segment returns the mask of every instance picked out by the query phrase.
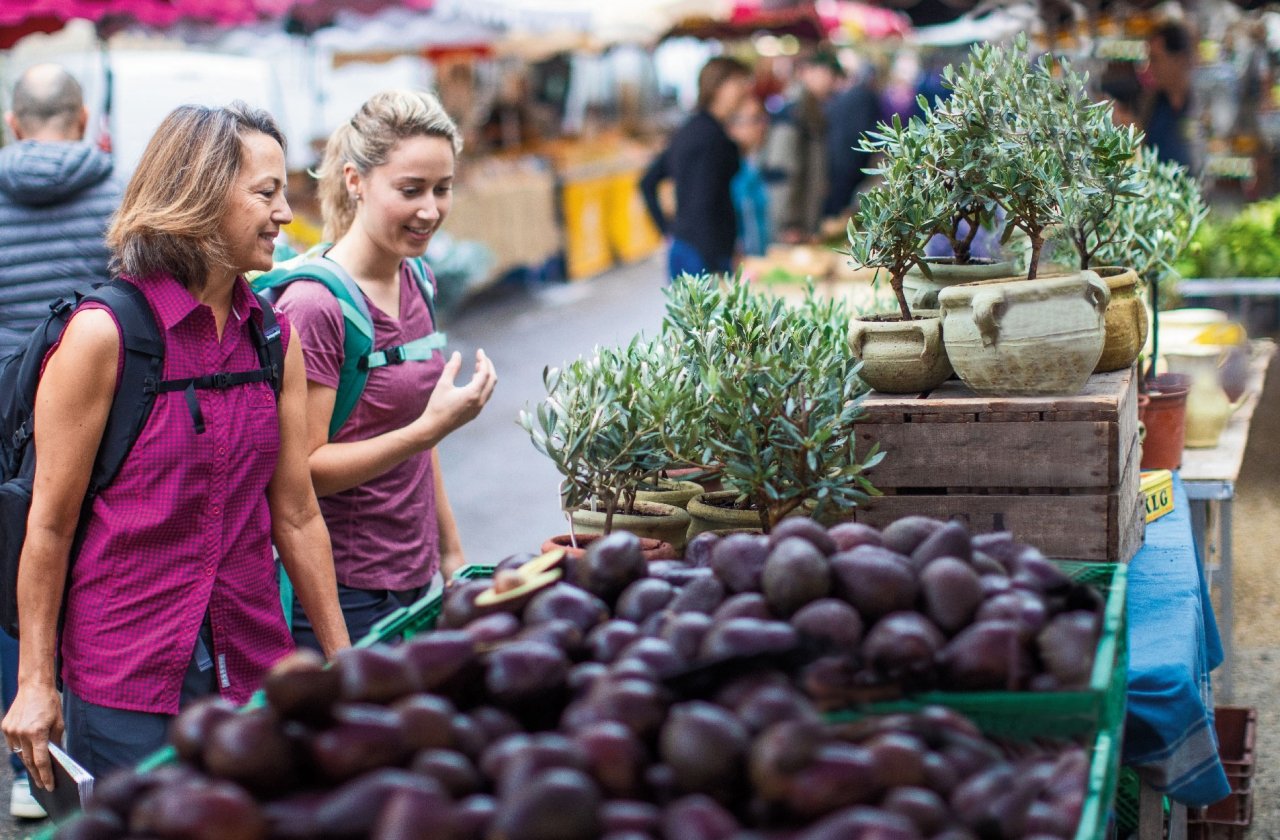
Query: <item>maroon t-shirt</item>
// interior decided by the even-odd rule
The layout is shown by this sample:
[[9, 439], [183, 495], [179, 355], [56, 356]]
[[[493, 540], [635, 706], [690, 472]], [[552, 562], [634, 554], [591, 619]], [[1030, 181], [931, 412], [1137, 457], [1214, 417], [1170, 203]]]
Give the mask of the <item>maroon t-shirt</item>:
[[[365, 484], [320, 499], [320, 505], [330, 533], [338, 582], [351, 588], [405, 590], [427, 585], [439, 566], [438, 530], [430, 449], [412, 457]], [[371, 369], [363, 392], [352, 413], [333, 438], [334, 443], [364, 440], [403, 428], [422, 414], [444, 366], [443, 355], [436, 351], [428, 361], [412, 361]], [[287, 287], [277, 304], [288, 316], [302, 345], [308, 381], [336, 389], [343, 360], [344, 319], [337, 299], [319, 282], [297, 281]], [[400, 269], [400, 320], [393, 319], [365, 297], [374, 326], [374, 348], [381, 349], [404, 344], [430, 334], [434, 328], [427, 305], [405, 266]]]

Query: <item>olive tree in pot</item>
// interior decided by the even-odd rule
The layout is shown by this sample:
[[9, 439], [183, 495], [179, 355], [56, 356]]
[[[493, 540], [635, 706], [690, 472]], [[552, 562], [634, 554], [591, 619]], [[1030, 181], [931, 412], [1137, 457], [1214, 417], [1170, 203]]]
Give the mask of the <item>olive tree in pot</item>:
[[647, 545], [670, 557], [682, 551], [689, 522], [688, 513], [676, 506], [636, 500], [638, 489], [646, 480], [652, 481], [670, 460], [664, 445], [662, 427], [669, 412], [683, 410], [676, 404], [687, 392], [683, 384], [686, 373], [678, 357], [659, 342], [635, 338], [624, 348], [601, 348], [593, 358], [576, 360], [562, 370], [550, 368], [543, 372], [547, 396], [532, 412], [521, 411], [520, 422], [538, 451], [549, 457], [562, 476], [561, 504], [570, 515], [571, 533], [551, 541], [583, 548], [579, 535], [600, 535], [623, 529], [668, 545], [666, 549]]
[[[922, 95], [918, 100], [923, 117], [913, 118], [904, 129], [897, 120], [890, 126], [882, 123], [862, 140], [862, 151], [878, 154], [891, 161], [906, 158], [909, 162], [910, 188], [924, 194], [924, 200], [939, 210], [936, 227], [925, 238], [925, 247], [934, 236], [946, 240], [951, 257], [924, 257], [907, 268], [902, 285], [907, 302], [913, 310], [937, 310], [939, 291], [952, 285], [1010, 276], [1017, 271], [1013, 262], [973, 256], [973, 247], [979, 232], [995, 227], [998, 205], [982, 187], [990, 154], [989, 137], [980, 131], [968, 131], [937, 121], [929, 104]], [[888, 166], [869, 171], [887, 177]]]
[[890, 126], [882, 124], [876, 136], [885, 155], [881, 167], [875, 171], [882, 181], [860, 197], [857, 216], [848, 223], [848, 254], [857, 265], [886, 271], [897, 301], [898, 313], [860, 316], [853, 320], [848, 339], [854, 356], [862, 361], [861, 376], [874, 390], [889, 393], [912, 393], [931, 390], [953, 374], [942, 343], [941, 316], [936, 310], [912, 310], [903, 284], [908, 271], [922, 262], [925, 242], [951, 214], [946, 212], [936, 171], [928, 165], [926, 150], [928, 129], [922, 121], [912, 118], [905, 126], [896, 116]]
[[961, 69], [946, 68], [942, 81], [953, 93], [932, 110], [941, 130], [986, 138], [991, 152], [983, 161], [986, 170], [981, 190], [1004, 210], [1004, 241], [1020, 230], [1029, 239], [1030, 257], [1026, 277], [984, 281], [947, 288], [938, 295], [944, 318], [944, 339], [950, 361], [961, 378], [976, 392], [987, 395], [1070, 395], [1080, 391], [1101, 356], [1105, 338], [1104, 315], [1110, 294], [1106, 284], [1092, 271], [1052, 276], [1039, 276], [1040, 260], [1050, 231], [1067, 223], [1066, 209], [1077, 199], [1075, 192], [1099, 189], [1090, 179], [1085, 124], [1092, 106], [1082, 76], [1044, 56], [1034, 63], [1027, 59], [1027, 39], [1020, 35], [1011, 46], [976, 45]]
[[684, 358], [686, 398], [677, 401], [690, 410], [670, 417], [666, 432], [670, 454], [680, 460], [719, 469], [729, 490], [690, 501], [691, 534], [724, 526], [703, 518], [710, 507], [738, 513], [736, 528], [750, 523], [767, 532], [785, 516], [800, 512], [822, 519], [843, 516], [875, 490], [863, 474], [882, 457], [874, 451], [860, 458], [856, 452], [855, 426], [866, 390], [847, 344], [848, 318], [844, 303], [817, 300], [811, 288], [803, 304], [793, 308], [774, 298], [755, 293], [743, 282], [691, 277], [674, 285], [669, 292], [663, 334]]

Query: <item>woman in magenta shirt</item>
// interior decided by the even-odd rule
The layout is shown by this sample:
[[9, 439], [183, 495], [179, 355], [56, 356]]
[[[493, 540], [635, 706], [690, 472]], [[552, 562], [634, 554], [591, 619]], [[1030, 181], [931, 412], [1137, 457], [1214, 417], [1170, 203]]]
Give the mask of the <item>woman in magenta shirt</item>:
[[[43, 788], [53, 786], [46, 742], [63, 736], [64, 716], [55, 677], [58, 612], [67, 592], [61, 647], [68, 751], [96, 775], [136, 762], [164, 744], [168, 720], [197, 695], [218, 692], [236, 704], [249, 699], [269, 667], [293, 648], [279, 602], [272, 551], [273, 540], [328, 654], [349, 643], [336, 598], [329, 542], [307, 469], [306, 398], [302, 352], [281, 315], [285, 362], [279, 399], [268, 381], [221, 389], [162, 393], [115, 480], [94, 498], [70, 575], [68, 561], [92, 465], [116, 390], [123, 357], [121, 330], [109, 310], [85, 307], [75, 314], [46, 361], [35, 408], [36, 477], [18, 582], [21, 647], [18, 695], [3, 722], [5, 738]], [[242, 273], [271, 267], [274, 237], [292, 217], [284, 196], [285, 170], [282, 134], [267, 113], [239, 105], [228, 108], [181, 107], [164, 119], [143, 155], [107, 236], [118, 274], [143, 292], [163, 339], [165, 381], [261, 368], [253, 338], [262, 332], [263, 311]]]
[[[329, 433], [343, 358], [344, 318], [337, 300], [322, 284], [304, 281], [291, 283], [278, 300], [298, 332], [306, 365], [310, 468], [332, 541], [339, 594], [351, 639], [358, 640], [381, 618], [418, 599], [441, 572], [450, 573], [464, 562], [458, 530], [449, 506], [435, 447], [447, 434], [473, 419], [488, 401], [497, 380], [493, 364], [478, 350], [473, 376], [467, 384], [454, 384], [463, 360], [454, 352], [447, 362], [438, 351], [428, 359], [373, 368], [353, 412], [331, 438]], [[375, 350], [403, 345], [437, 330], [407, 262], [421, 257], [449, 212], [461, 136], [434, 96], [415, 91], [388, 91], [372, 97], [330, 137], [319, 175], [326, 239], [334, 243], [322, 256], [331, 270], [348, 274], [363, 295], [373, 321]], [[314, 630], [305, 613], [294, 610], [294, 636], [300, 645], [316, 646]]]

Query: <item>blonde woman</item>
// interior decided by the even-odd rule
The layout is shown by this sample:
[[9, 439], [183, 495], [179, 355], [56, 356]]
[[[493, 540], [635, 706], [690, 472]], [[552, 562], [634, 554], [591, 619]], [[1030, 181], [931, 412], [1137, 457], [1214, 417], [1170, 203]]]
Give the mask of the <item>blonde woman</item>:
[[[48, 355], [35, 406], [36, 477], [18, 578], [21, 659], [18, 694], [3, 722], [5, 739], [43, 789], [53, 786], [47, 743], [63, 734], [65, 717], [56, 684], [59, 610], [67, 594], [60, 640], [68, 751], [96, 776], [133, 764], [163, 745], [170, 718], [195, 697], [216, 692], [235, 703], [247, 702], [272, 664], [293, 649], [276, 586], [273, 540], [327, 654], [349, 643], [337, 600], [328, 539], [307, 469], [306, 394], [302, 353], [288, 322], [254, 295], [242, 275], [271, 266], [274, 237], [292, 216], [284, 195], [284, 139], [269, 114], [240, 104], [227, 108], [181, 107], [165, 118], [144, 152], [106, 237], [123, 293], [144, 298], [136, 312], [150, 311], [164, 346], [163, 373], [145, 424], [112, 482], [93, 496], [81, 530], [76, 525], [114, 400], [140, 397], [124, 388], [125, 355], [139, 337], [122, 329], [116, 306], [82, 305]], [[283, 350], [283, 370], [262, 348], [277, 340]]]
[[[482, 350], [477, 352], [471, 381], [456, 383], [463, 359], [456, 351], [446, 360], [431, 339], [438, 336], [431, 305], [434, 282], [421, 256], [447, 216], [451, 205], [461, 134], [433, 95], [402, 90], [377, 93], [331, 136], [318, 175], [326, 238], [330, 242], [292, 272], [278, 302], [298, 331], [306, 364], [308, 437], [311, 473], [333, 544], [339, 595], [350, 636], [359, 640], [380, 619], [423, 596], [433, 581], [464, 563], [461, 545], [435, 448], [446, 435], [478, 416], [497, 384], [494, 367]], [[372, 353], [363, 360], [352, 358], [348, 333], [360, 325], [347, 316], [352, 306], [365, 309], [372, 324]], [[303, 611], [294, 610], [294, 637], [301, 646], [318, 646], [313, 627]], [[363, 386], [352, 403], [350, 377], [363, 374]]]

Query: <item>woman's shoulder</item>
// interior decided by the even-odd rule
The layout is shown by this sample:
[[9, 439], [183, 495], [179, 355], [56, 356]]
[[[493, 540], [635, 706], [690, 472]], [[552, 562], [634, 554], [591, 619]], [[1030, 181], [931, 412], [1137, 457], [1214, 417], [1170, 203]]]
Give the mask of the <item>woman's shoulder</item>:
[[283, 289], [276, 300], [276, 305], [295, 321], [304, 320], [321, 319], [340, 322], [342, 318], [342, 308], [334, 294], [320, 282], [303, 279], [292, 281]]

